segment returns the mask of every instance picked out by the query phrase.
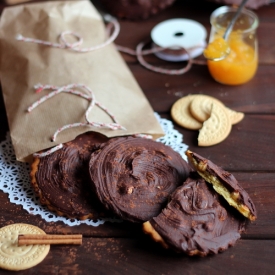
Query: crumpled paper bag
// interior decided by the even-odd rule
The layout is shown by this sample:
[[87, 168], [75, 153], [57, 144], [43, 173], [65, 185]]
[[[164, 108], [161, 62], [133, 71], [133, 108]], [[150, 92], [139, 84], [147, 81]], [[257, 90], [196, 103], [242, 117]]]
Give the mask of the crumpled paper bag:
[[[98, 50], [86, 53], [78, 53], [68, 49], [61, 49], [15, 40], [18, 34], [28, 37], [57, 43], [59, 35], [64, 31], [70, 30], [76, 32], [83, 37], [84, 41], [82, 47], [90, 47], [103, 43], [106, 38], [105, 26], [101, 17], [90, 1], [59, 1], [27, 4], [6, 8], [2, 14], [0, 24], [0, 42], [1, 50], [0, 77], [12, 142], [15, 150], [16, 158], [20, 161], [29, 161], [33, 153], [72, 140], [78, 135], [90, 130], [97, 131], [109, 137], [116, 136], [130, 135], [139, 133], [151, 135], [155, 138], [162, 136], [164, 132], [155, 117], [150, 105], [127, 66], [113, 44]], [[29, 113], [25, 110], [33, 103], [49, 92], [45, 90], [40, 93], [36, 94], [34, 88], [37, 83], [61, 86], [73, 83], [81, 83], [92, 89], [98, 102], [108, 108], [118, 121], [126, 130], [114, 130], [90, 127], [79, 127], [66, 130], [58, 135], [56, 142], [51, 142], [51, 137], [57, 129], [65, 125], [78, 122], [85, 122], [85, 112], [89, 104], [87, 100], [75, 95], [61, 93], [46, 101]], [[108, 123], [113, 122], [104, 112], [95, 106], [88, 117], [93, 121]]]

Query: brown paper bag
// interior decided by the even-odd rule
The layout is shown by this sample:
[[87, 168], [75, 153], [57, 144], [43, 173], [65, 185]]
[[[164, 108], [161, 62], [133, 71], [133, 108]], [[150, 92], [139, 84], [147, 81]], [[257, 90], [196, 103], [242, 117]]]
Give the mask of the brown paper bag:
[[[105, 26], [100, 15], [89, 1], [60, 1], [29, 4], [6, 8], [2, 13], [0, 25], [1, 53], [0, 77], [13, 146], [18, 160], [25, 161], [35, 152], [72, 140], [81, 133], [91, 130], [100, 132], [110, 137], [140, 133], [152, 135], [156, 138], [162, 136], [163, 132], [153, 113], [153, 111], [144, 95], [120, 55], [112, 44], [98, 50], [86, 53], [79, 53], [66, 49], [55, 48], [16, 40], [18, 34], [28, 37], [56, 43], [61, 32], [68, 30], [76, 32], [82, 36], [84, 40], [82, 47], [89, 47], [100, 44], [105, 41]], [[62, 93], [48, 100], [29, 113], [26, 111], [29, 106], [40, 98], [49, 92], [45, 90], [37, 95], [33, 87], [38, 83], [62, 86], [74, 83], [84, 84], [93, 90], [97, 100], [109, 109], [115, 116], [120, 124], [128, 130], [116, 130], [88, 127], [80, 127], [66, 130], [59, 134], [55, 143], [51, 142], [50, 138], [58, 128], [68, 124], [85, 121], [85, 112], [89, 103], [84, 99], [74, 95]], [[92, 121], [109, 123], [113, 121], [99, 108], [93, 107], [89, 117]]]

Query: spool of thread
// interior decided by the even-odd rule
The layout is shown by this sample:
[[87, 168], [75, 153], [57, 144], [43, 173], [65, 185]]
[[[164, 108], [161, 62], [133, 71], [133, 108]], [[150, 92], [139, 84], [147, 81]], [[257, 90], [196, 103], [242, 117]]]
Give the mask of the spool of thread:
[[188, 51], [191, 58], [194, 58], [202, 54], [203, 50], [206, 46], [206, 42], [207, 32], [203, 25], [194, 20], [177, 18], [164, 21], [158, 24], [152, 29], [151, 34], [151, 38], [153, 42], [152, 47], [170, 48], [163, 51], [154, 53], [159, 58], [168, 61], [176, 62], [188, 60], [189, 58], [188, 54], [182, 48]]

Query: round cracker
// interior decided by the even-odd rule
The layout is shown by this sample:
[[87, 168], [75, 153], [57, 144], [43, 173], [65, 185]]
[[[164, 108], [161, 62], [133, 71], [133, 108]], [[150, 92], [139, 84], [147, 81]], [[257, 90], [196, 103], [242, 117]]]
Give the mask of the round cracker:
[[172, 119], [178, 124], [188, 129], [194, 130], [198, 130], [202, 127], [202, 123], [195, 119], [190, 112], [189, 108], [190, 104], [192, 101], [197, 95], [190, 95], [183, 97], [175, 102], [172, 107], [171, 112]]
[[50, 245], [28, 245], [18, 246], [18, 235], [23, 234], [46, 234], [44, 231], [37, 227], [29, 224], [17, 223], [0, 228], [0, 268], [16, 271], [30, 268], [40, 263], [47, 255], [50, 249]]
[[194, 118], [196, 118], [198, 121], [203, 122], [207, 120], [210, 117], [212, 105], [213, 103], [222, 105], [226, 110], [228, 113], [229, 119], [230, 117], [231, 124], [236, 124], [241, 121], [244, 117], [244, 114], [240, 112], [237, 112], [227, 107], [219, 100], [213, 97], [206, 95], [197, 95], [192, 101], [190, 104], [190, 112]]
[[198, 145], [201, 146], [211, 146], [219, 143], [225, 139], [229, 134], [231, 130], [232, 126], [230, 119], [226, 110], [222, 105], [213, 103], [212, 106], [211, 114], [208, 120], [206, 120], [203, 124], [203, 126], [199, 133], [198, 140]]
[[233, 125], [239, 123], [244, 117], [244, 113], [235, 111], [227, 107], [226, 108], [226, 109], [230, 118], [232, 126]]
[[222, 102], [215, 98], [210, 96], [198, 94], [192, 101], [190, 104], [190, 112], [194, 118], [196, 118], [198, 121], [203, 122], [207, 120], [210, 117], [212, 106], [213, 103], [222, 105], [224, 106]]

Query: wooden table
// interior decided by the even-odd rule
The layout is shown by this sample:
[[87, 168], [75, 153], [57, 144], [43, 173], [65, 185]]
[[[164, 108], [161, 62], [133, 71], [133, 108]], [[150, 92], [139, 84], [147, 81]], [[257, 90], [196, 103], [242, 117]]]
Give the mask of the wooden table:
[[[147, 70], [139, 65], [134, 57], [122, 54], [127, 63], [150, 102], [154, 110], [164, 118], [171, 120], [170, 109], [173, 103], [183, 95], [200, 93], [214, 96], [224, 102], [229, 108], [246, 113], [244, 120], [234, 126], [230, 135], [225, 141], [215, 146], [203, 148], [197, 146], [197, 138], [198, 132], [184, 129], [175, 125], [176, 129], [184, 135], [184, 141], [190, 149], [208, 158], [225, 169], [233, 173], [250, 195], [255, 203], [258, 211], [258, 219], [248, 225], [247, 230], [235, 246], [218, 255], [202, 258], [185, 256], [172, 253], [161, 248], [141, 233], [141, 226], [125, 222], [121, 223], [109, 223], [96, 227], [84, 225], [72, 227], [67, 226], [60, 222], [54, 223], [46, 222], [38, 216], [31, 215], [17, 205], [10, 203], [7, 194], [0, 192], [0, 226], [21, 222], [37, 225], [48, 233], [80, 233], [84, 235], [83, 246], [52, 246], [50, 252], [44, 261], [36, 267], [16, 274], [160, 274], [248, 274], [252, 275], [275, 274], [275, 120], [275, 3], [256, 10], [260, 20], [258, 31], [260, 62], [256, 76], [247, 84], [239, 86], [225, 86], [215, 82], [210, 76], [205, 65], [194, 65], [190, 71], [181, 76], [171, 76], [158, 74]], [[202, 1], [186, 1], [182, 0], [158, 15], [144, 21], [135, 22], [121, 21], [121, 32], [115, 43], [132, 48], [148, 37], [152, 28], [161, 21], [178, 17], [194, 19], [210, 29], [209, 15], [218, 5]], [[0, 102], [0, 141], [4, 140], [8, 129], [8, 125], [2, 96]], [[150, 55], [147, 59], [155, 65], [167, 65], [166, 63]], [[7, 271], [0, 270], [0, 274], [11, 274]], [[176, 65], [172, 64], [168, 67], [179, 67], [185, 64]]]

